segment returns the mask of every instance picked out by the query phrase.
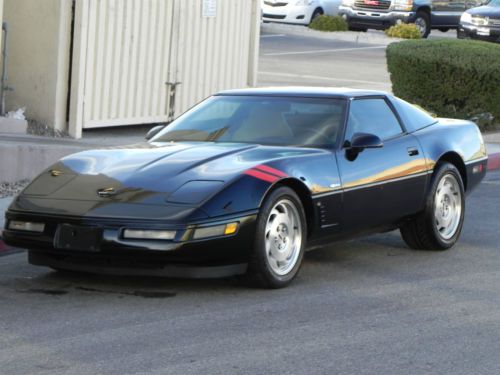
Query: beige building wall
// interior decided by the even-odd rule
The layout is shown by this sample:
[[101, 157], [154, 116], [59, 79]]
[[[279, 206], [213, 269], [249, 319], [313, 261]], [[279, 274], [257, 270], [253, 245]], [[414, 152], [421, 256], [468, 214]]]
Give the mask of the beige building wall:
[[53, 127], [58, 130], [66, 130], [67, 97], [69, 73], [71, 8], [72, 0], [4, 0], [4, 19], [8, 24], [9, 29], [8, 46], [8, 85], [15, 90], [7, 93], [7, 110], [14, 110], [26, 106], [26, 116], [30, 119], [35, 119], [42, 124]]

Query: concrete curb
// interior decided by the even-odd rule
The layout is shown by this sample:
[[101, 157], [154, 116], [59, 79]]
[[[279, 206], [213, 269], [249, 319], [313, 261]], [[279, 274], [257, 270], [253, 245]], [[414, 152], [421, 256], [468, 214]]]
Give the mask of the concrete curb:
[[325, 39], [358, 43], [364, 44], [387, 45], [396, 42], [403, 41], [403, 39], [395, 38], [390, 38], [382, 34], [371, 32], [354, 32], [350, 31], [342, 32], [324, 32], [310, 29], [304, 26], [282, 24], [264, 23], [261, 26], [261, 32], [273, 34], [284, 34]]
[[30, 180], [37, 176], [38, 174], [64, 156], [85, 150], [85, 148], [79, 147], [64, 146], [41, 144], [30, 144], [0, 143], [0, 168], [2, 175], [0, 178], [0, 182], [13, 182], [27, 179]]
[[0, 254], [2, 254], [4, 252], [8, 251], [8, 247], [7, 246], [0, 237]]
[[[23, 252], [26, 251], [23, 249], [15, 249], [9, 248], [3, 243], [1, 239], [0, 240], [0, 257], [11, 255]], [[5, 246], [5, 248], [2, 248], [2, 246]]]
[[489, 171], [496, 170], [500, 169], [500, 153], [489, 154], [488, 165], [488, 169]]
[[10, 248], [3, 242], [2, 237], [2, 232], [4, 227], [5, 213], [14, 198], [10, 198], [4, 198], [0, 199], [0, 256], [6, 255], [12, 253], [12, 249]]

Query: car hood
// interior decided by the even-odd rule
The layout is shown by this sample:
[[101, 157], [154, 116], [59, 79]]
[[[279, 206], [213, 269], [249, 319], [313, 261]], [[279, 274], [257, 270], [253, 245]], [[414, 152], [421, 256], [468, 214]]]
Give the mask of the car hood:
[[467, 12], [471, 14], [471, 15], [486, 16], [490, 17], [499, 18], [500, 20], [500, 7], [497, 7], [485, 5], [485, 6], [476, 7], [468, 10]]
[[164, 204], [172, 194], [185, 184], [192, 181], [215, 182], [207, 185], [207, 189], [220, 190], [227, 184], [240, 176], [245, 171], [257, 165], [271, 161], [296, 155], [303, 155], [320, 151], [319, 150], [290, 147], [275, 147], [244, 144], [206, 143], [186, 143], [146, 143], [130, 146], [88, 151], [66, 157], [45, 171], [25, 189], [22, 196], [48, 197], [55, 199], [91, 201], [100, 201], [104, 199], [122, 202], [146, 204]]

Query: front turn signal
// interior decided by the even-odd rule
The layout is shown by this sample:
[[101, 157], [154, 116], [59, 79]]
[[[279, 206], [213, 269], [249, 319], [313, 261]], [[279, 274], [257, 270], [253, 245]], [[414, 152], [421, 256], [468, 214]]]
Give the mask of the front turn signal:
[[236, 233], [236, 232], [238, 228], [238, 223], [229, 223], [231, 224], [227, 224], [225, 230], [224, 234], [226, 235], [230, 235]]

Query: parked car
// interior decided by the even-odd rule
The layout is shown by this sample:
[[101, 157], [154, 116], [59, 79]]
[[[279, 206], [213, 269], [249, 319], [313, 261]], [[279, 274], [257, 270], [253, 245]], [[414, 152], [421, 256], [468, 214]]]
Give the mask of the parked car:
[[152, 129], [149, 142], [131, 146], [83, 152], [64, 158], [41, 174], [14, 201], [8, 210], [3, 238], [9, 245], [29, 249], [29, 263], [65, 270], [193, 277], [207, 277], [245, 274], [261, 285], [273, 288], [286, 286], [297, 275], [306, 249], [362, 233], [375, 233], [399, 228], [406, 243], [414, 249], [444, 250], [453, 246], [459, 238], [464, 220], [465, 196], [478, 185], [486, 173], [487, 157], [481, 134], [474, 123], [462, 120], [436, 119], [414, 106], [383, 92], [345, 89], [279, 88], [225, 91], [209, 98], [167, 126]]
[[491, 0], [484, 5], [470, 9], [463, 13], [460, 20], [460, 26], [458, 30], [458, 38], [470, 38], [479, 39], [496, 42], [500, 42], [500, 0]]
[[468, 8], [478, 5], [480, 0], [456, 1], [426, 0], [343, 0], [342, 4], [339, 9], [339, 14], [347, 21], [349, 26], [352, 30], [365, 31], [368, 29], [379, 29], [383, 30], [398, 23], [414, 23], [419, 29], [422, 37], [426, 38], [432, 29], [438, 29], [445, 32], [450, 29], [458, 29], [461, 14]]
[[264, 22], [275, 22], [295, 24], [309, 25], [313, 19], [322, 14], [331, 15], [337, 15], [341, 0], [262, 0], [262, 18]]

